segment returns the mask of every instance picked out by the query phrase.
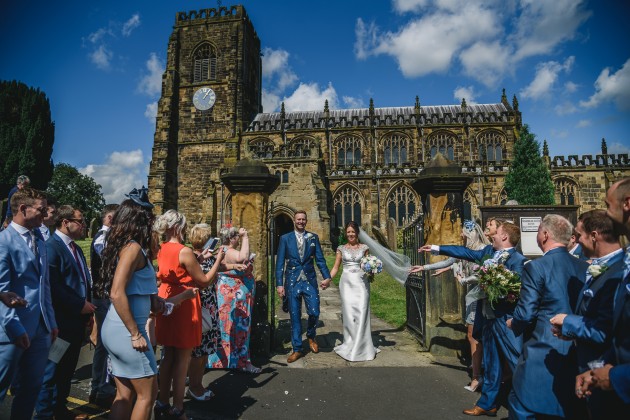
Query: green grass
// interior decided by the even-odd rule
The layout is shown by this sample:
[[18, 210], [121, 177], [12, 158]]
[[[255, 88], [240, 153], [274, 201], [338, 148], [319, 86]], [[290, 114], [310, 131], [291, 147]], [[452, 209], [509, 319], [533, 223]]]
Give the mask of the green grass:
[[75, 241], [76, 244], [80, 246], [82, 250], [87, 261], [87, 266], [90, 267], [90, 248], [92, 239], [91, 238], [87, 238], [83, 240]]
[[[397, 328], [404, 327], [406, 320], [406, 299], [405, 288], [388, 274], [383, 272], [374, 276], [374, 280], [371, 284], [371, 291], [370, 300], [371, 310], [374, 315]], [[328, 267], [332, 269], [335, 261], [335, 255], [326, 256]], [[341, 269], [332, 281], [338, 286], [342, 270]]]

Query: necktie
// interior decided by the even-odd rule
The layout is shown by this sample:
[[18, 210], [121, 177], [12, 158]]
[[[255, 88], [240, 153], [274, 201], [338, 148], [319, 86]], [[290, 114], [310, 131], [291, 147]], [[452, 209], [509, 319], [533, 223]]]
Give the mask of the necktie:
[[86, 286], [86, 291], [87, 289], [87, 280], [83, 266], [82, 262], [79, 256], [77, 251], [75, 242], [71, 240], [70, 244], [72, 251], [74, 257], [77, 264], [78, 265], [81, 276]]
[[30, 240], [29, 246], [32, 251], [37, 259], [39, 259], [39, 254], [37, 246], [36, 237], [35, 233], [31, 230], [29, 230]]
[[303, 258], [304, 254], [304, 241], [303, 234], [297, 234], [298, 250], [299, 250], [300, 258]]

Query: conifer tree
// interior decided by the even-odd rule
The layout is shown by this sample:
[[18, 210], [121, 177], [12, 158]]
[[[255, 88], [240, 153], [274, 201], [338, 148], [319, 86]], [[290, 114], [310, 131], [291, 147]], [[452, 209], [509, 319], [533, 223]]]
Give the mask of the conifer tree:
[[505, 189], [510, 200], [517, 200], [520, 205], [554, 205], [554, 186], [551, 180], [550, 172], [540, 154], [540, 144], [536, 139], [534, 134], [529, 132], [528, 126], [524, 125], [521, 130], [520, 136], [515, 143], [514, 150], [514, 156], [510, 167], [505, 179]]
[[26, 175], [30, 178], [32, 187], [44, 190], [52, 176], [53, 164], [51, 158], [54, 140], [54, 124], [51, 119], [50, 102], [44, 93], [17, 81], [0, 81], [0, 198], [5, 197], [14, 185], [19, 175]]

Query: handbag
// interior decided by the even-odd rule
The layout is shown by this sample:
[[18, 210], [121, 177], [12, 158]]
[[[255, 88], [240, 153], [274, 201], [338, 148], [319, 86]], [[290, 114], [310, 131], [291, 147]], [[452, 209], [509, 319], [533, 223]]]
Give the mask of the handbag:
[[203, 307], [201, 308], [202, 328], [202, 333], [204, 333], [210, 331], [213, 327], [213, 323], [212, 316], [210, 311], [207, 307]]

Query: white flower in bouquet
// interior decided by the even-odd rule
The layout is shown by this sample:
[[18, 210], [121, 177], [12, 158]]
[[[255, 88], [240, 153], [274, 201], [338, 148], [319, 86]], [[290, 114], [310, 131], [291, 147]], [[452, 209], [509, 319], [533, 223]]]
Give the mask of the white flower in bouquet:
[[371, 275], [380, 273], [383, 267], [381, 260], [375, 256], [369, 255], [363, 257], [360, 262], [360, 266], [363, 271], [367, 274]]

